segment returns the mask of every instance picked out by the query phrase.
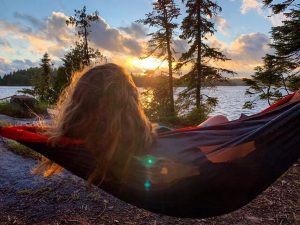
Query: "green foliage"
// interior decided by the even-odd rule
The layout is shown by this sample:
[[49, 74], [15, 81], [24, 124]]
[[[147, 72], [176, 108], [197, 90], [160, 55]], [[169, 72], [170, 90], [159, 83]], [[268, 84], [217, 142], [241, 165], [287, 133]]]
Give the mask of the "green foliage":
[[[205, 120], [218, 102], [216, 98], [206, 97], [205, 104], [200, 108], [190, 109], [190, 104], [183, 105], [179, 103], [184, 103], [187, 101], [177, 100], [176, 109], [176, 114], [178, 115], [171, 114], [168, 107], [169, 101], [168, 93], [167, 89], [168, 85], [168, 78], [165, 76], [156, 77], [156, 83], [153, 83], [152, 86], [147, 88], [145, 92], [142, 93], [142, 100], [145, 112], [149, 119], [153, 122], [155, 122], [173, 126], [188, 126], [192, 125], [199, 124]], [[190, 99], [191, 101], [195, 100], [190, 95], [184, 96], [180, 95], [179, 98], [185, 98], [185, 100]]]
[[0, 104], [0, 114], [8, 115], [8, 116], [20, 118], [30, 118], [35, 117], [38, 115], [46, 114], [47, 112], [47, 110], [48, 104], [44, 102], [39, 102], [36, 104], [31, 108], [25, 108], [19, 105], [20, 104], [11, 103], [8, 101], [1, 101]]
[[273, 13], [277, 14], [284, 11], [290, 7], [295, 1], [296, 0], [284, 0], [281, 2], [279, 2], [276, 0], [276, 3], [274, 3], [274, 0], [263, 0], [264, 5], [270, 7], [272, 9]]
[[169, 107], [170, 103], [170, 101], [168, 89], [168, 81], [167, 77], [163, 76], [158, 77], [158, 82], [151, 87], [148, 87], [142, 94], [142, 101], [144, 105], [144, 109], [146, 114], [152, 122], [166, 122], [167, 118], [174, 116], [170, 111]]
[[2, 78], [0, 75], [0, 85], [3, 86], [31, 86], [32, 84], [32, 80], [41, 72], [40, 68], [36, 67], [32, 67], [32, 68], [22, 70], [18, 70], [4, 75]]
[[[79, 42], [76, 42], [74, 48], [70, 50], [70, 52], [65, 55], [65, 59], [63, 59], [66, 69], [69, 69], [68, 65], [68, 62], [71, 62], [71, 72], [77, 71], [83, 66], [90, 66], [92, 58], [96, 58], [103, 57], [99, 51], [89, 47], [88, 41], [88, 37], [91, 32], [90, 27], [92, 22], [98, 22], [100, 20], [98, 11], [96, 11], [91, 14], [87, 14], [86, 9], [86, 5], [80, 10], [74, 10], [75, 14], [74, 16], [70, 16], [66, 21], [66, 25], [75, 26], [77, 31], [77, 35], [79, 38]], [[67, 71], [67, 74], [73, 74], [68, 72], [70, 71]]]
[[40, 159], [43, 157], [40, 154], [25, 146], [15, 141], [7, 139], [5, 143], [9, 150], [17, 154], [27, 157], [35, 159]]
[[35, 96], [41, 101], [49, 102], [50, 103], [54, 103], [54, 100], [52, 96], [53, 94], [53, 82], [54, 80], [51, 60], [49, 57], [48, 53], [44, 53], [42, 60], [41, 58], [41, 64], [40, 64], [42, 71], [36, 78], [33, 83]]
[[[245, 94], [258, 94], [260, 99], [267, 100], [269, 104], [281, 97], [283, 93], [281, 89], [284, 89], [287, 95], [291, 91], [297, 90], [300, 86], [299, 77], [300, 55], [300, 35], [299, 31], [300, 23], [300, 4], [294, 4], [294, 0], [275, 1], [271, 0], [263, 0], [264, 4], [272, 9], [273, 13], [285, 12], [286, 19], [282, 21], [283, 25], [279, 26], [273, 27], [271, 33], [273, 41], [270, 45], [275, 51], [275, 55], [267, 55], [263, 58], [264, 62], [264, 66], [256, 68], [256, 73], [252, 76], [252, 80], [248, 79], [245, 80], [250, 87]], [[255, 101], [253, 100], [245, 103], [244, 108], [252, 108]]]
[[206, 120], [208, 117], [208, 115], [211, 111], [207, 108], [202, 107], [200, 108], [195, 108], [187, 113], [179, 117], [180, 120], [182, 125], [185, 126], [194, 126], [199, 124]]
[[213, 110], [218, 103], [218, 99], [216, 98], [211, 97], [202, 95], [203, 96], [202, 103], [201, 107], [197, 108], [195, 105], [196, 96], [195, 89], [185, 88], [187, 89], [185, 89], [179, 93], [177, 101], [176, 100], [177, 109], [180, 115], [181, 115], [180, 118], [185, 125], [192, 125], [199, 124], [204, 121]]
[[273, 42], [270, 46], [276, 50], [276, 55], [283, 57], [284, 57], [290, 61], [296, 63], [299, 67], [300, 63], [300, 34], [299, 30], [300, 24], [300, 4], [297, 5], [299, 6], [295, 9], [291, 9], [291, 11], [287, 13], [284, 13], [287, 18], [287, 19], [283, 21], [283, 25], [281, 26], [272, 27], [272, 31], [271, 31]]
[[99, 19], [99, 14], [96, 10], [93, 14], [87, 14], [85, 5], [82, 10], [74, 10], [75, 14], [74, 16], [70, 16], [66, 21], [67, 26], [75, 26], [79, 40], [75, 42], [75, 46], [71, 47], [69, 51], [65, 54], [62, 60], [64, 64], [63, 67], [60, 67], [57, 69], [53, 87], [53, 92], [52, 94], [54, 103], [57, 101], [63, 89], [70, 83], [72, 75], [77, 71], [81, 71], [84, 67], [89, 66], [93, 63], [97, 64], [98, 63], [106, 60], [106, 58], [101, 54], [99, 50], [89, 47], [88, 38], [91, 32], [90, 27], [92, 22], [98, 22], [100, 18]]
[[[106, 59], [99, 51], [92, 48], [88, 47], [88, 52], [87, 56], [86, 56], [84, 43], [80, 42], [75, 42], [75, 47], [73, 47], [66, 53], [62, 59], [62, 60], [64, 64], [64, 72], [66, 76], [65, 80], [69, 82], [73, 73], [77, 71], [81, 71], [85, 66], [89, 66], [91, 65], [91, 61], [96, 64], [103, 61], [106, 61]], [[87, 61], [85, 57], [88, 57], [88, 61]]]
[[292, 91], [296, 91], [300, 89], [300, 75], [296, 76], [291, 77], [287, 83], [288, 88]]
[[165, 89], [168, 90], [169, 101], [165, 102], [169, 105], [165, 106], [169, 108], [169, 114], [175, 115], [175, 111], [173, 89], [173, 69], [172, 64], [175, 60], [174, 56], [175, 52], [173, 49], [173, 37], [174, 31], [178, 26], [178, 24], [173, 22], [180, 14], [180, 9], [176, 5], [173, 0], [159, 0], [153, 3], [153, 12], [146, 14], [146, 19], [142, 19], [137, 21], [137, 22], [157, 28], [155, 32], [148, 34], [151, 38], [148, 42], [148, 52], [146, 58], [154, 55], [159, 58], [163, 61], [168, 60], [169, 75], [169, 87]]
[[[286, 82], [294, 76], [289, 76], [291, 69], [296, 65], [287, 61], [283, 58], [281, 58], [271, 55], [266, 55], [263, 59], [264, 64], [255, 68], [255, 74], [251, 76], [251, 79], [245, 78], [244, 80], [249, 87], [246, 91], [246, 95], [258, 95], [261, 100], [267, 100], [269, 105], [276, 101], [282, 97], [282, 89], [286, 89], [285, 90], [288, 95], [289, 93], [288, 87], [286, 86]], [[244, 106], [244, 108], [253, 108], [254, 101], [247, 101]]]
[[65, 67], [60, 67], [54, 71], [53, 91], [52, 97], [54, 104], [59, 98], [59, 97], [64, 89], [69, 83], [69, 77], [66, 73], [65, 71]]
[[47, 102], [51, 104], [53, 104], [56, 100], [54, 97], [54, 91], [53, 87], [55, 76], [54, 70], [52, 69], [52, 65], [51, 60], [48, 54], [49, 53], [45, 53], [42, 58], [41, 61], [39, 73], [36, 73], [32, 80], [32, 83], [33, 89], [24, 89], [18, 92], [31, 95], [35, 97], [40, 101], [43, 102]]

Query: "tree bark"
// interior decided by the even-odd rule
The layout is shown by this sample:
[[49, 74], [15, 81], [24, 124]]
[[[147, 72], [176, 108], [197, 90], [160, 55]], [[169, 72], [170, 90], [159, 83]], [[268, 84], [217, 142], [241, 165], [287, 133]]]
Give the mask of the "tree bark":
[[201, 33], [201, 0], [198, 0], [197, 3], [197, 21], [198, 23], [197, 28], [198, 38], [197, 36], [198, 41], [197, 46], [197, 62], [196, 85], [196, 107], [198, 110], [201, 106], [201, 86], [202, 86], [201, 82], [202, 74], [201, 55], [202, 51], [201, 46], [202, 42]]
[[168, 17], [166, 9], [164, 7], [164, 12], [166, 32], [166, 38], [167, 48], [168, 60], [169, 78], [169, 90], [170, 108], [170, 113], [171, 115], [175, 115], [174, 97], [173, 90], [173, 77], [172, 60], [171, 43], [171, 39], [170, 28], [169, 28], [167, 23], [168, 19]]
[[85, 25], [84, 27], [84, 48], [86, 61], [88, 66], [90, 65], [90, 61], [88, 51], [88, 42], [87, 37], [88, 35], [87, 30]]

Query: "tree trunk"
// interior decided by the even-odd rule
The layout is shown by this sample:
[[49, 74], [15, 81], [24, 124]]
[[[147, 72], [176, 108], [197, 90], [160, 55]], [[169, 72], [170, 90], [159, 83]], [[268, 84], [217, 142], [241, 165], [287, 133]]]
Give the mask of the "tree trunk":
[[286, 81], [283, 75], [281, 75], [283, 84], [284, 86], [284, 88], [288, 95], [289, 94], [290, 94], [288, 90], [286, 85]]
[[269, 106], [271, 105], [270, 98], [270, 85], [267, 90], [267, 99]]
[[170, 40], [168, 37], [167, 43], [168, 55], [168, 59], [169, 75], [169, 87], [170, 103], [170, 112], [173, 116], [175, 113], [174, 101], [173, 88], [173, 78], [172, 61], [172, 55], [170, 47]]
[[171, 42], [171, 34], [170, 29], [168, 26], [168, 17], [167, 12], [165, 7], [164, 10], [164, 17], [166, 32], [166, 38], [167, 48], [168, 60], [169, 78], [169, 90], [170, 108], [170, 113], [171, 115], [175, 115], [174, 97], [173, 92], [173, 76], [172, 61]]
[[197, 20], [198, 24], [197, 28], [198, 38], [197, 36], [198, 41], [197, 46], [197, 62], [196, 85], [196, 106], [198, 110], [201, 106], [201, 85], [202, 87], [201, 80], [202, 74], [201, 55], [201, 46], [202, 42], [201, 33], [201, 13], [200, 9], [201, 5], [201, 0], [198, 0], [197, 3]]
[[88, 51], [88, 42], [87, 37], [88, 35], [86, 27], [84, 27], [84, 50], [85, 54], [86, 62], [88, 66], [90, 65], [90, 61]]

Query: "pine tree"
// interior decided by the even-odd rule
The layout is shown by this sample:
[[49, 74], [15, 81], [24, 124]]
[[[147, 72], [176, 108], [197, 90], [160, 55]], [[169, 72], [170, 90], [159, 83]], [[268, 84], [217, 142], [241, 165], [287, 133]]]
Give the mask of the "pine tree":
[[264, 5], [270, 7], [275, 14], [281, 13], [282, 12], [286, 10], [291, 6], [292, 6], [295, 1], [296, 0], [285, 0], [279, 3], [280, 2], [276, 1], [278, 3], [274, 3], [274, 0], [263, 0]]
[[[276, 1], [276, 3], [272, 0], [263, 0], [264, 4], [272, 9], [273, 13], [277, 14], [283, 12], [286, 17], [281, 26], [272, 27], [271, 34], [272, 42], [269, 46], [275, 50], [274, 56], [267, 54], [263, 59], [263, 65], [255, 68], [256, 72], [251, 77], [251, 79], [244, 79], [246, 83], [250, 86], [245, 93], [249, 95], [258, 94], [259, 98], [263, 100], [267, 100], [269, 105], [280, 98], [284, 95], [289, 94], [289, 91], [296, 91], [300, 86], [299, 65], [300, 67], [300, 35], [298, 31], [300, 26], [300, 17], [299, 4], [294, 5], [294, 0], [287, 0], [280, 2]], [[252, 108], [256, 100], [245, 102], [244, 108]]]
[[92, 63], [106, 62], [106, 57], [101, 54], [99, 50], [90, 47], [88, 38], [92, 31], [90, 29], [92, 22], [97, 22], [100, 20], [98, 11], [96, 11], [91, 14], [87, 14], [85, 5], [82, 10], [74, 10], [75, 14], [74, 16], [70, 16], [66, 21], [66, 26], [75, 26], [79, 40], [75, 42], [75, 46], [71, 47], [69, 51], [66, 53], [62, 59], [64, 65], [58, 69], [56, 75], [53, 88], [55, 92], [54, 97], [56, 100], [62, 91], [69, 83], [72, 75], [76, 72], [82, 70], [86, 66], [90, 66]]
[[299, 4], [297, 9], [291, 9], [291, 11], [287, 13], [284, 13], [287, 18], [287, 19], [283, 21], [283, 25], [281, 26], [272, 27], [271, 35], [272, 35], [273, 42], [270, 46], [276, 50], [276, 55], [287, 58], [291, 61], [296, 63], [300, 66], [300, 34], [299, 30], [300, 26], [300, 4]]
[[202, 107], [202, 95], [201, 91], [202, 87], [215, 81], [224, 79], [223, 75], [226, 73], [233, 74], [233, 71], [215, 67], [208, 63], [210, 61], [219, 61], [217, 60], [225, 61], [229, 59], [217, 49], [210, 47], [207, 43], [207, 35], [213, 35], [215, 31], [214, 24], [212, 18], [218, 14], [221, 10], [221, 8], [216, 2], [209, 0], [183, 0], [185, 3], [187, 16], [183, 20], [181, 27], [182, 33], [180, 37], [183, 39], [188, 41], [189, 45], [188, 51], [182, 54], [178, 68], [182, 67], [183, 65], [190, 64], [192, 69], [182, 78], [187, 80], [189, 84], [188, 88], [184, 91], [183, 95], [195, 98], [195, 105], [198, 110]]
[[174, 56], [175, 52], [173, 48], [173, 37], [174, 31], [178, 26], [178, 24], [172, 21], [180, 15], [180, 10], [176, 5], [173, 0], [158, 0], [153, 3], [153, 11], [147, 14], [145, 19], [138, 20], [138, 22], [158, 29], [155, 32], [148, 34], [151, 38], [148, 42], [149, 51], [146, 57], [154, 56], [161, 59], [163, 61], [168, 60], [169, 92], [169, 106], [171, 115], [175, 115], [175, 111], [173, 91], [173, 68], [172, 64], [175, 60]]
[[[263, 66], [259, 66], [255, 68], [255, 74], [251, 75], [251, 79], [245, 78], [244, 80], [249, 87], [246, 92], [247, 95], [258, 95], [261, 100], [267, 100], [268, 104], [270, 105], [275, 101], [282, 97], [284, 93], [289, 94], [289, 89], [288, 91], [287, 83], [290, 78], [291, 69], [294, 68], [295, 64], [288, 61], [283, 58], [279, 58], [276, 56], [267, 54], [263, 59]], [[251, 101], [246, 101], [243, 108], [253, 108], [254, 104], [255, 104], [255, 100]]]
[[265, 5], [272, 9], [273, 13], [277, 14], [283, 12], [286, 18], [281, 26], [272, 27], [271, 33], [273, 41], [270, 46], [275, 49], [275, 56], [289, 62], [290, 66], [287, 67], [292, 75], [289, 75], [288, 80], [288, 85], [291, 90], [295, 90], [300, 87], [300, 73], [299, 69], [300, 63], [300, 34], [299, 30], [300, 24], [300, 4], [293, 0], [276, 1], [276, 3], [272, 0], [264, 0]]
[[40, 67], [40, 72], [33, 78], [32, 82], [33, 90], [28, 89], [24, 89], [22, 92], [24, 93], [31, 94], [38, 98], [41, 101], [49, 103], [54, 103], [52, 98], [53, 92], [53, 79], [54, 81], [52, 66], [51, 60], [48, 54], [49, 53], [45, 53], [42, 58], [41, 60]]
[[91, 32], [90, 28], [92, 22], [96, 22], [100, 20], [98, 11], [96, 11], [91, 14], [87, 14], [86, 10], [86, 6], [84, 6], [83, 9], [79, 10], [74, 10], [75, 14], [74, 16], [70, 16], [66, 22], [67, 25], [75, 26], [77, 30], [77, 34], [80, 40], [78, 44], [76, 44], [76, 47], [80, 46], [82, 48], [83, 54], [82, 62], [84, 66], [88, 66], [90, 65], [90, 61], [93, 55], [101, 56], [99, 55], [101, 55], [99, 51], [89, 47], [88, 38]]

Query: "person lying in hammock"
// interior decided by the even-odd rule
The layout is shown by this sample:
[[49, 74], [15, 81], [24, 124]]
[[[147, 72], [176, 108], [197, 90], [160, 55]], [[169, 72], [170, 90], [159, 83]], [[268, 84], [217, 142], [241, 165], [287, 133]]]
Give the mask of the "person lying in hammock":
[[[261, 193], [293, 165], [300, 158], [300, 92], [287, 96], [258, 114], [228, 122], [223, 116], [213, 117], [203, 123], [200, 127], [184, 128], [158, 134], [156, 127], [146, 117], [142, 109], [137, 89], [129, 75], [120, 67], [114, 64], [98, 66], [75, 75], [70, 85], [61, 97], [58, 106], [58, 114], [49, 128], [33, 126], [16, 126], [0, 127], [0, 135], [17, 141], [56, 162], [74, 174], [101, 188], [105, 191], [126, 202], [153, 212], [180, 217], [201, 218], [219, 215], [233, 211], [248, 203]], [[50, 175], [61, 170], [59, 166], [46, 159], [35, 171]]]
[[[104, 178], [108, 169], [117, 157], [117, 155], [126, 155], [127, 161], [134, 155], [144, 151], [150, 147], [155, 138], [157, 125], [151, 123], [144, 113], [139, 96], [137, 88], [129, 74], [122, 68], [115, 64], [110, 63], [85, 70], [83, 72], [74, 74], [71, 84], [66, 89], [60, 99], [58, 105], [58, 114], [54, 119], [48, 131], [49, 140], [54, 146], [62, 136], [71, 138], [84, 140], [86, 147], [97, 160], [98, 164], [95, 170], [89, 177], [89, 182], [93, 182], [101, 177]], [[34, 169], [34, 173], [43, 173], [48, 176], [61, 171], [62, 168], [49, 160], [44, 160], [39, 166]], [[229, 121], [226, 117], [220, 115], [211, 117], [199, 126], [209, 126]]]

